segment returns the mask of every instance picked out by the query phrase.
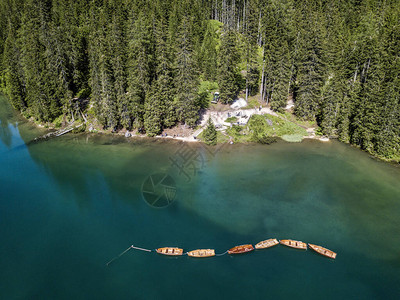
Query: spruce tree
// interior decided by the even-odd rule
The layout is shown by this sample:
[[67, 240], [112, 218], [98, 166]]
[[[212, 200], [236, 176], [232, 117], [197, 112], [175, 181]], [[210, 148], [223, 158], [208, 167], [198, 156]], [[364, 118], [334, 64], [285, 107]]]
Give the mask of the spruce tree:
[[218, 21], [212, 20], [207, 21], [207, 25], [201, 49], [201, 62], [202, 70], [205, 80], [215, 81], [217, 77], [218, 61], [218, 57], [217, 48], [219, 40], [219, 34], [218, 32], [221, 25]]
[[232, 30], [224, 28], [224, 31], [221, 38], [221, 44], [219, 54], [218, 81], [220, 92], [220, 101], [226, 104], [232, 103], [237, 96], [240, 89], [241, 80], [241, 76], [238, 69], [238, 63], [240, 58], [237, 47], [237, 42], [236, 33]]
[[33, 115], [37, 120], [44, 121], [50, 121], [55, 117], [52, 113], [51, 104], [52, 95], [48, 95], [50, 82], [45, 82], [48, 77], [45, 56], [46, 46], [42, 43], [46, 41], [43, 37], [47, 28], [48, 16], [48, 8], [44, 7], [46, 3], [37, 2], [32, 0], [25, 3], [24, 9], [19, 30], [21, 46], [21, 64], [23, 69], [26, 92], [26, 96], [25, 100], [29, 111], [28, 114]]
[[129, 128], [132, 126], [138, 128], [143, 127], [144, 117], [144, 105], [146, 94], [150, 91], [151, 83], [153, 79], [153, 68], [152, 63], [153, 57], [152, 28], [146, 15], [141, 11], [137, 16], [132, 10], [128, 22], [129, 33], [127, 70], [128, 78], [127, 97], [122, 107], [124, 120], [124, 126]]
[[203, 135], [204, 141], [207, 145], [216, 145], [217, 143], [217, 132], [215, 127], [210, 117], [208, 120], [206, 129], [203, 131]]
[[163, 110], [162, 99], [158, 96], [157, 89], [159, 88], [158, 84], [153, 84], [150, 92], [146, 94], [145, 104], [144, 125], [147, 135], [151, 137], [161, 133], [162, 127], [162, 116]]
[[298, 68], [296, 80], [297, 81], [295, 103], [295, 112], [298, 117], [311, 120], [315, 118], [319, 112], [319, 108], [323, 83], [324, 69], [324, 62], [322, 59], [322, 53], [323, 49], [322, 40], [324, 36], [324, 30], [321, 17], [318, 13], [307, 13], [308, 7], [301, 6], [303, 15], [306, 20], [302, 19], [302, 25], [299, 29], [300, 39], [300, 49], [297, 59]]
[[258, 60], [258, 37], [259, 23], [258, 25], [259, 17], [259, 7], [257, 1], [254, 0], [249, 2], [247, 13], [247, 19], [246, 26], [244, 34], [245, 38], [245, 46], [246, 68], [246, 102], [249, 95], [254, 95], [258, 92], [259, 72], [260, 74], [257, 58]]
[[166, 20], [160, 19], [157, 24], [155, 32], [156, 44], [156, 49], [155, 53], [156, 57], [156, 80], [155, 84], [156, 88], [156, 96], [160, 99], [163, 127], [170, 127], [176, 124], [177, 120], [173, 97], [174, 87], [172, 68], [171, 49], [168, 42]]
[[197, 67], [195, 64], [192, 41], [192, 35], [189, 18], [185, 16], [182, 19], [179, 30], [180, 33], [178, 39], [178, 49], [176, 54], [175, 67], [175, 82], [176, 92], [175, 103], [178, 120], [188, 125], [194, 127], [199, 117], [198, 112], [199, 112], [199, 108], [197, 104], [197, 97], [198, 75]]
[[265, 94], [265, 98], [262, 96], [274, 111], [279, 111], [286, 106], [290, 88], [289, 84], [291, 80], [291, 70], [293, 70], [293, 52], [291, 55], [292, 31], [291, 25], [293, 10], [290, 3], [278, 1], [270, 1], [263, 11], [263, 27], [262, 27], [264, 46], [264, 58], [265, 62], [264, 73], [263, 91], [260, 92]]
[[8, 35], [5, 41], [4, 48], [3, 59], [4, 71], [5, 91], [15, 109], [22, 110], [26, 108], [25, 98], [25, 94], [23, 80], [23, 73], [21, 69], [21, 50], [18, 44], [17, 45], [16, 31], [10, 23], [8, 31]]
[[114, 129], [118, 124], [116, 93], [115, 94], [113, 73], [111, 60], [112, 52], [109, 46], [108, 35], [108, 25], [110, 21], [110, 11], [107, 6], [97, 7], [93, 4], [91, 8], [91, 24], [92, 30], [89, 39], [89, 55], [91, 71], [91, 88], [92, 92], [91, 97], [95, 107], [96, 116], [103, 126], [105, 128], [109, 128]]

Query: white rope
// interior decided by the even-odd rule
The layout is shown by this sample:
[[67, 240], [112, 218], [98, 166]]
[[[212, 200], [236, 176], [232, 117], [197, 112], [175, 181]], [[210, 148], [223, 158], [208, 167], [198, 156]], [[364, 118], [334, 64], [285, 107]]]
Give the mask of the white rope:
[[221, 256], [225, 255], [228, 251], [229, 250], [225, 251], [226, 252], [219, 254], [214, 255], [216, 256]]
[[106, 264], [107, 266], [114, 261], [119, 258], [127, 252], [132, 249], [133, 246], [131, 246], [117, 256], [115, 257]]
[[148, 249], [136, 247], [132, 245], [131, 248], [133, 249], [149, 252], [153, 251]]

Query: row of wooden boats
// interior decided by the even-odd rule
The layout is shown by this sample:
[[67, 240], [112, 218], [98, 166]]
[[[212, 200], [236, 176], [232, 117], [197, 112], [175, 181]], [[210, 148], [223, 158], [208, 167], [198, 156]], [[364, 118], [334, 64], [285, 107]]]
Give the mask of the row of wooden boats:
[[[285, 240], [269, 239], [260, 242], [255, 245], [255, 247], [251, 244], [240, 245], [232, 248], [227, 251], [228, 254], [241, 254], [253, 251], [255, 249], [264, 249], [272, 247], [276, 245], [281, 244], [289, 247], [303, 250], [307, 250], [307, 244], [301, 241], [291, 240], [289, 239]], [[215, 249], [196, 249], [198, 250], [193, 250], [186, 253], [188, 256], [202, 258], [215, 256]], [[165, 247], [156, 249], [156, 252], [160, 254], [172, 256], [179, 256], [184, 254], [183, 249], [176, 247]], [[337, 254], [330, 250], [320, 246], [308, 243], [308, 247], [313, 250], [320, 254], [330, 258], [335, 259]]]

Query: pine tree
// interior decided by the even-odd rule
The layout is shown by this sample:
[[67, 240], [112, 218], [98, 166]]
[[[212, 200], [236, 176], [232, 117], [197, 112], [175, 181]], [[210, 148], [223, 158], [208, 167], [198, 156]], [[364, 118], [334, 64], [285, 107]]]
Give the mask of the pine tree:
[[215, 81], [217, 77], [218, 59], [217, 47], [219, 40], [219, 36], [218, 32], [221, 25], [218, 21], [212, 20], [207, 21], [207, 27], [205, 32], [203, 41], [201, 49], [201, 61], [202, 71], [205, 79], [211, 81]]
[[50, 121], [57, 116], [57, 113], [54, 101], [59, 99], [51, 97], [54, 96], [49, 94], [52, 83], [46, 65], [46, 47], [44, 43], [47, 42], [45, 37], [48, 23], [48, 10], [47, 3], [32, 0], [25, 3], [24, 9], [19, 30], [19, 39], [21, 43], [21, 63], [23, 70], [26, 89], [26, 96], [25, 100], [29, 110], [28, 114], [33, 115], [37, 120], [44, 121]]
[[91, 71], [91, 87], [92, 93], [91, 97], [94, 104], [96, 115], [104, 128], [110, 128], [115, 129], [118, 124], [117, 111], [117, 104], [114, 87], [113, 72], [111, 62], [111, 56], [112, 56], [107, 34], [110, 15], [107, 6], [99, 7], [95, 7], [94, 4], [91, 8], [91, 24], [92, 30], [89, 39], [89, 55]]
[[138, 128], [143, 126], [144, 118], [144, 104], [146, 95], [150, 90], [150, 86], [153, 79], [153, 70], [152, 61], [153, 57], [152, 42], [152, 29], [148, 19], [145, 14], [141, 12], [137, 15], [132, 11], [129, 18], [128, 25], [129, 34], [127, 72], [128, 76], [128, 83], [126, 100], [122, 106], [123, 125], [129, 128], [133, 126]]
[[144, 124], [146, 132], [150, 137], [160, 133], [164, 126], [169, 127], [175, 124], [176, 120], [173, 103], [172, 86], [171, 65], [169, 55], [169, 50], [168, 48], [165, 21], [160, 18], [155, 29], [156, 43], [157, 47], [155, 52], [156, 60], [156, 64], [155, 80], [153, 81], [151, 91], [145, 101], [145, 107]]
[[293, 63], [290, 46], [292, 41], [291, 33], [291, 21], [293, 10], [290, 3], [286, 3], [281, 1], [271, 1], [265, 8], [263, 15], [263, 23], [264, 57], [265, 63], [263, 81], [263, 90], [260, 92], [266, 94], [261, 96], [269, 103], [272, 109], [279, 112], [286, 104], [289, 94], [291, 76], [292, 78], [291, 70]]
[[300, 37], [300, 45], [301, 51], [299, 51], [297, 59], [298, 63], [297, 81], [297, 85], [295, 101], [295, 112], [298, 117], [311, 120], [315, 118], [319, 112], [319, 108], [323, 83], [324, 69], [324, 62], [322, 59], [322, 41], [324, 34], [324, 30], [321, 17], [318, 13], [306, 13], [310, 8], [302, 6], [303, 16], [308, 20], [303, 20], [299, 31]]
[[173, 96], [174, 85], [172, 73], [172, 67], [171, 50], [168, 41], [166, 22], [164, 19], [160, 19], [155, 30], [156, 42], [156, 64], [157, 62], [156, 71], [156, 94], [162, 104], [162, 119], [163, 127], [170, 127], [176, 124], [177, 120]]
[[9, 23], [8, 35], [5, 41], [4, 48], [3, 59], [4, 69], [5, 91], [15, 109], [22, 110], [26, 108], [25, 98], [25, 94], [23, 82], [23, 77], [21, 65], [21, 49], [17, 43], [16, 34], [16, 30]]
[[258, 1], [254, 0], [249, 2], [247, 13], [247, 19], [245, 31], [245, 40], [246, 73], [246, 102], [249, 95], [255, 95], [258, 91], [259, 74], [258, 57], [258, 34], [259, 8]]
[[217, 132], [215, 127], [211, 119], [209, 117], [206, 129], [203, 131], [203, 135], [204, 141], [207, 145], [216, 145], [217, 143]]
[[[122, 4], [117, 1], [113, 5], [112, 9], [113, 13], [111, 17], [112, 19], [109, 25], [109, 51], [111, 52], [110, 61], [112, 70], [113, 84], [116, 106], [116, 111], [118, 108], [118, 115], [117, 117], [118, 123], [122, 123], [122, 116], [124, 112], [124, 105], [126, 102], [127, 80], [126, 71], [126, 62], [127, 58], [126, 51], [126, 37], [124, 21], [126, 17]], [[125, 122], [121, 125], [131, 125]]]
[[162, 98], [161, 100], [158, 96], [157, 90], [159, 86], [157, 84], [153, 84], [150, 92], [146, 95], [145, 104], [144, 125], [147, 135], [151, 137], [156, 135], [160, 133], [162, 129], [162, 118], [161, 118], [163, 111]]
[[221, 38], [221, 45], [219, 53], [218, 81], [218, 83], [220, 90], [220, 100], [224, 103], [232, 103], [237, 96], [239, 91], [240, 87], [241, 76], [238, 69], [238, 64], [240, 57], [237, 48], [237, 44], [236, 33], [232, 30], [227, 29], [225, 28]]
[[199, 109], [197, 105], [197, 89], [198, 83], [197, 68], [193, 56], [192, 34], [190, 26], [190, 22], [189, 18], [185, 16], [182, 20], [179, 30], [180, 34], [178, 40], [178, 45], [179, 45], [176, 56], [175, 66], [175, 76], [176, 96], [175, 100], [176, 110], [178, 116], [178, 120], [187, 124], [188, 125], [193, 127], [196, 123], [199, 117], [198, 113]]

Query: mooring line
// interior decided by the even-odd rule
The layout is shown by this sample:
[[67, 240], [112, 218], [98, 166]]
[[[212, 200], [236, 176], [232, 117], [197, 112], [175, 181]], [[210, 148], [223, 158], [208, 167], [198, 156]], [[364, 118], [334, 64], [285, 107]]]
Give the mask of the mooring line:
[[229, 250], [225, 251], [226, 252], [219, 254], [214, 255], [216, 256], [221, 256], [225, 255], [228, 251]]
[[131, 246], [117, 256], [115, 257], [106, 264], [107, 266], [114, 261], [119, 258], [127, 252], [133, 248], [133, 245]]
[[132, 245], [131, 248], [138, 250], [149, 252], [152, 252], [152, 250], [143, 248], [136, 247]]

